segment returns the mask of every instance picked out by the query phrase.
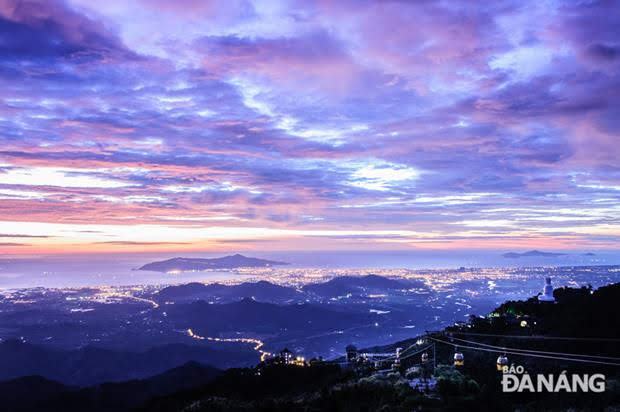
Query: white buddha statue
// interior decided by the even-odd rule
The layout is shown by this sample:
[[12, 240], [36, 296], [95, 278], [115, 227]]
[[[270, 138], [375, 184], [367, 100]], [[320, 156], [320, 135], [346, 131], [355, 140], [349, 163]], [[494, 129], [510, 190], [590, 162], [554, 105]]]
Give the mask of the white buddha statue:
[[539, 301], [552, 302], [555, 300], [553, 296], [553, 288], [551, 284], [551, 279], [550, 277], [546, 277], [545, 281], [545, 285], [543, 290], [543, 294], [539, 295], [538, 298]]

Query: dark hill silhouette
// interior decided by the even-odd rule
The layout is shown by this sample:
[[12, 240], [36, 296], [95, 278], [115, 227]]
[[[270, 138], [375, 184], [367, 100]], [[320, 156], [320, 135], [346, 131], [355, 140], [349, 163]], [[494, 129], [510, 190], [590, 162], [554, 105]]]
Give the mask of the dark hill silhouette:
[[220, 370], [194, 362], [189, 362], [183, 365], [146, 379], [126, 381], [119, 383], [106, 383], [91, 387], [81, 389], [77, 387], [66, 385], [37, 376], [31, 376], [0, 382], [0, 403], [3, 412], [24, 411], [88, 411], [92, 412], [107, 411], [128, 411], [139, 407], [151, 398], [168, 395], [180, 391], [207, 384], [221, 374]]
[[206, 285], [202, 283], [190, 283], [182, 285], [166, 287], [157, 293], [154, 298], [160, 301], [172, 301], [177, 302], [199, 300], [221, 299], [224, 300], [237, 300], [244, 297], [251, 297], [258, 301], [273, 302], [282, 302], [299, 297], [301, 294], [292, 288], [281, 286], [265, 281], [260, 281], [253, 283], [248, 282], [235, 285], [224, 285], [217, 283]]
[[28, 376], [0, 382], [0, 404], [3, 411], [31, 410], [35, 410], [40, 407], [43, 409], [41, 404], [46, 403], [49, 399], [59, 397], [66, 394], [75, 392], [79, 389], [77, 387], [65, 385], [61, 383], [38, 376]]
[[74, 350], [61, 350], [25, 343], [15, 340], [8, 340], [0, 343], [0, 381], [24, 376], [37, 375], [69, 385], [85, 386], [105, 382], [124, 381], [130, 379], [140, 379], [160, 373], [191, 361], [226, 367], [236, 363], [250, 364], [256, 361], [256, 353], [250, 349], [233, 351], [216, 350], [200, 346], [177, 344], [157, 346], [141, 353], [116, 351], [89, 346]]
[[343, 276], [334, 278], [329, 281], [322, 283], [311, 284], [305, 285], [302, 289], [303, 291], [315, 294], [320, 296], [329, 297], [345, 295], [349, 293], [356, 294], [367, 292], [404, 289], [415, 287], [421, 287], [425, 288], [424, 284], [420, 282], [397, 280], [375, 275], [369, 275], [365, 276]]
[[423, 282], [411, 280], [397, 280], [375, 275], [365, 276], [343, 276], [334, 278], [326, 282], [304, 285], [300, 291], [292, 288], [273, 284], [266, 281], [261, 281], [254, 283], [247, 282], [236, 285], [225, 285], [217, 283], [211, 284], [204, 284], [195, 282], [186, 284], [166, 287], [152, 297], [161, 302], [168, 301], [181, 302], [218, 299], [232, 301], [245, 297], [251, 297], [258, 301], [280, 303], [295, 299], [300, 300], [304, 299], [303, 293], [309, 293], [324, 297], [332, 297], [348, 294], [378, 293], [402, 289], [417, 288], [427, 289]]
[[207, 333], [212, 336], [221, 333], [242, 330], [257, 333], [273, 333], [285, 329], [291, 331], [349, 327], [373, 323], [377, 315], [365, 313], [356, 313], [308, 304], [277, 305], [269, 303], [259, 302], [249, 298], [245, 298], [240, 301], [224, 304], [209, 304], [203, 300], [187, 304], [166, 305], [167, 318], [179, 327], [190, 328], [197, 334], [202, 335]]
[[162, 261], [148, 263], [140, 267], [138, 270], [143, 270], [163, 272], [180, 271], [199, 271], [213, 269], [231, 269], [245, 267], [267, 267], [279, 265], [287, 265], [288, 263], [248, 257], [238, 254], [217, 258], [188, 258], [178, 257]]

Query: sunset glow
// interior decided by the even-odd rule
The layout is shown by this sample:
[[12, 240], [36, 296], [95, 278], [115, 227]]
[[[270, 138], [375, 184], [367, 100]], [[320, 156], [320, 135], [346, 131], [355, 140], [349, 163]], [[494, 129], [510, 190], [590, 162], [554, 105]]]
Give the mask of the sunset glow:
[[190, 0], [172, 1], [0, 0], [0, 252], [7, 254], [119, 252], [142, 251], [496, 249], [617, 249], [620, 239], [620, 46], [618, 34], [618, 8], [607, 2], [490, 2], [472, 9], [469, 2], [426, 2]]

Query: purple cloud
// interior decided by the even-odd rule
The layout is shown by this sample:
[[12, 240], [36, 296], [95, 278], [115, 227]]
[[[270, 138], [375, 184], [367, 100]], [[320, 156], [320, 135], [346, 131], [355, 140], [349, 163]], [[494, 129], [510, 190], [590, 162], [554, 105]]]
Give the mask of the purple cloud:
[[[619, 7], [613, 2], [524, 3], [505, 1], [473, 6], [465, 2], [342, 1], [338, 2], [165, 1], [96, 4], [79, 0], [29, 1], [0, 0], [0, 211], [4, 221], [46, 224], [77, 225], [90, 223], [212, 229], [221, 227], [289, 231], [299, 238], [370, 243], [374, 240], [387, 247], [434, 244], [465, 247], [464, 239], [475, 241], [478, 248], [533, 243], [571, 248], [590, 244], [609, 248], [620, 233], [620, 177], [618, 135], [620, 107], [616, 97], [620, 88]], [[66, 228], [74, 237], [37, 231], [4, 230], [43, 246], [47, 235], [60, 242], [84, 242], [72, 226]], [[100, 229], [85, 232], [88, 244], [146, 246], [161, 240], [105, 239]], [[234, 238], [277, 248], [280, 231], [271, 244], [240, 234]], [[172, 247], [202, 240], [163, 240]], [[405, 229], [407, 233], [375, 233]]]

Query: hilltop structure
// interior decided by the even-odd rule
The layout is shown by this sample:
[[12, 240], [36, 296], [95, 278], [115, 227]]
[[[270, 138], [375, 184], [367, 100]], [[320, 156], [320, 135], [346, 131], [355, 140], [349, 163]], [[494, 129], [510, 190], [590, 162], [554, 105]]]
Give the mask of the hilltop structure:
[[358, 352], [356, 346], [349, 344], [345, 349], [347, 357], [347, 362], [352, 362], [356, 361], [358, 356]]
[[553, 295], [553, 288], [551, 284], [551, 279], [550, 277], [546, 277], [545, 281], [545, 285], [543, 290], [543, 294], [539, 295], [538, 298], [539, 301], [549, 302], [553, 302], [556, 300], [555, 299]]

